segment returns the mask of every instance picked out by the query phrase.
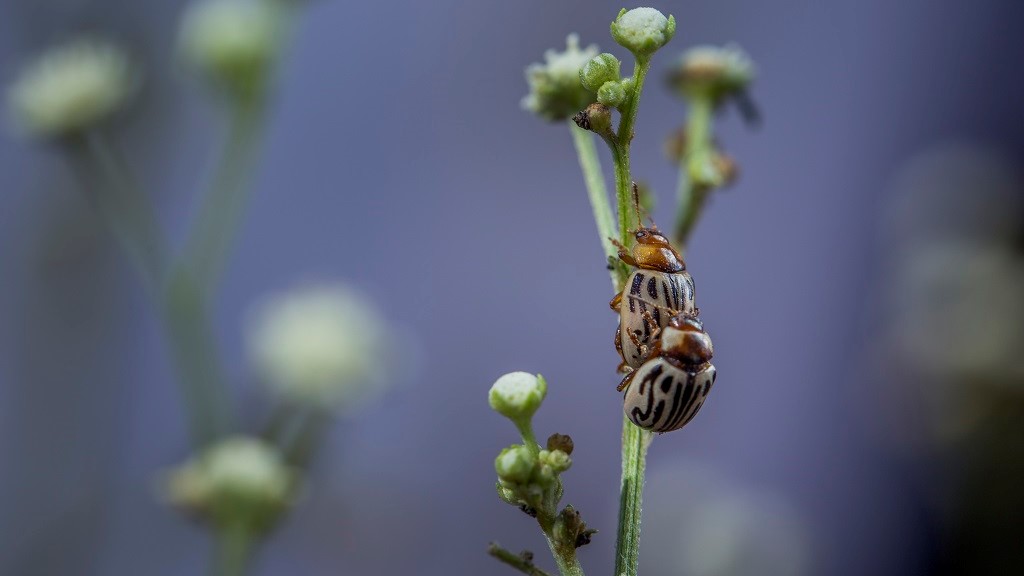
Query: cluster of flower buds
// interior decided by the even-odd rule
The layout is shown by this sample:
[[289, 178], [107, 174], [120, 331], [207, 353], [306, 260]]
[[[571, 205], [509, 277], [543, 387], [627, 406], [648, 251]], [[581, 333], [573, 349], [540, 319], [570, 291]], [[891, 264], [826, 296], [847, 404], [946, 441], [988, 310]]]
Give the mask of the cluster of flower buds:
[[516, 506], [529, 515], [536, 518], [554, 540], [568, 546], [577, 547], [588, 543], [595, 530], [588, 529], [578, 513], [570, 505], [556, 513], [563, 491], [560, 475], [571, 467], [573, 446], [571, 437], [561, 434], [554, 434], [549, 437], [544, 448], [537, 445], [532, 432], [532, 418], [546, 395], [547, 386], [543, 377], [523, 372], [513, 372], [503, 376], [494, 383], [489, 394], [489, 403], [495, 411], [511, 420], [521, 432], [524, 443], [511, 445], [500, 452], [494, 464], [498, 478], [497, 491], [500, 498], [508, 504]]
[[544, 54], [545, 64], [535, 63], [527, 67], [525, 75], [530, 91], [522, 100], [521, 105], [525, 109], [548, 121], [563, 121], [571, 117], [593, 100], [593, 92], [582, 86], [579, 80], [579, 72], [583, 65], [597, 54], [598, 49], [594, 44], [580, 50], [578, 35], [570, 34], [566, 41], [567, 46], [564, 52], [549, 50]]
[[165, 484], [165, 493], [169, 502], [190, 514], [218, 527], [241, 526], [257, 532], [268, 530], [295, 500], [298, 484], [298, 473], [286, 464], [279, 451], [259, 439], [240, 436], [225, 439], [211, 446], [168, 474]]
[[699, 46], [686, 51], [668, 73], [667, 79], [670, 86], [681, 96], [687, 99], [703, 97], [710, 98], [716, 107], [731, 98], [741, 97], [745, 93], [753, 79], [755, 71], [753, 63], [744, 51], [736, 45], [728, 45], [723, 47], [709, 46]]

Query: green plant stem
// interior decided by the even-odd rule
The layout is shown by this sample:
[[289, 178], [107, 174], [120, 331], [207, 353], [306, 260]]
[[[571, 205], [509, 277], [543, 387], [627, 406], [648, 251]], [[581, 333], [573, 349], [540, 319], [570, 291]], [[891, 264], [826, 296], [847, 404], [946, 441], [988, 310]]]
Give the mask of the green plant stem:
[[247, 98], [231, 102], [227, 139], [210, 188], [204, 197], [185, 246], [184, 257], [189, 263], [198, 285], [205, 292], [213, 290], [222, 272], [230, 250], [231, 243], [236, 234], [240, 218], [248, 201], [251, 189], [250, 180], [257, 154], [264, 123], [264, 98], [260, 93]]
[[216, 553], [212, 576], [243, 576], [255, 543], [252, 533], [244, 524], [234, 524], [218, 529], [216, 536]]
[[517, 428], [520, 433], [526, 447], [530, 450], [535, 458], [539, 455], [540, 448], [538, 444], [531, 424], [528, 419], [525, 423], [517, 422], [515, 423]]
[[164, 326], [175, 365], [179, 373], [179, 383], [194, 445], [203, 446], [220, 436], [226, 425], [226, 402], [222, 401], [224, 391], [213, 340], [202, 297], [186, 272], [178, 266], [167, 269], [169, 259], [154, 211], [125, 164], [100, 133], [92, 133], [72, 142], [72, 157], [101, 215], [137, 270]]
[[139, 274], [145, 290], [151, 298], [155, 298], [159, 290], [167, 257], [167, 252], [155, 213], [147, 198], [141, 191], [120, 157], [101, 133], [89, 133], [69, 141], [70, 158], [77, 175], [82, 182], [90, 200], [117, 242]]
[[[569, 120], [569, 129], [572, 135], [580, 166], [583, 173], [589, 198], [600, 239], [602, 248], [609, 262], [613, 262], [617, 255], [617, 251], [611, 239], [617, 237], [614, 217], [610, 206], [604, 177], [592, 134], [576, 125], [574, 121]], [[610, 272], [613, 284], [618, 280], [616, 272], [613, 268]]]
[[685, 151], [680, 160], [679, 187], [679, 199], [674, 238], [675, 245], [681, 248], [686, 245], [695, 227], [710, 192], [720, 183], [721, 175], [717, 174], [712, 157], [714, 153], [711, 128], [714, 108], [712, 99], [708, 96], [694, 95], [690, 100], [690, 112], [686, 127]]
[[616, 200], [618, 210], [619, 240], [627, 247], [632, 244], [632, 236], [629, 232], [630, 228], [639, 220], [632, 196], [632, 188], [633, 182], [630, 169], [630, 149], [639, 102], [646, 76], [650, 67], [650, 56], [637, 57], [634, 69], [632, 86], [627, 96], [626, 102], [620, 110], [620, 120], [617, 132], [611, 145], [615, 170]]
[[642, 495], [645, 479], [646, 456], [648, 448], [653, 438], [653, 434], [634, 425], [628, 418], [624, 417], [622, 437], [622, 473], [620, 495], [620, 504], [616, 545], [616, 554], [615, 575], [636, 576], [637, 572], [642, 504]]
[[584, 576], [583, 568], [580, 564], [573, 545], [562, 546], [557, 543], [547, 530], [545, 536], [559, 572], [563, 576]]
[[550, 576], [548, 573], [535, 566], [532, 561], [532, 554], [526, 552], [519, 554], [515, 554], [492, 542], [488, 547], [488, 553], [493, 557], [505, 564], [529, 576]]

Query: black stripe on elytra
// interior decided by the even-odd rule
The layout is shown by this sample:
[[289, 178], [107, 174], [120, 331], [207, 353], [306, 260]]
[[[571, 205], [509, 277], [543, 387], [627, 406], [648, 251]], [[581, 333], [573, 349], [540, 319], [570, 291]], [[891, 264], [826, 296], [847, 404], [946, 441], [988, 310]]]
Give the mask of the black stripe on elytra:
[[683, 391], [684, 386], [676, 385], [674, 391], [672, 401], [672, 407], [664, 424], [668, 424], [677, 418], [678, 412], [681, 408], [683, 403], [680, 397]]
[[675, 426], [686, 414], [692, 401], [696, 398], [695, 388], [688, 373], [686, 380], [681, 386], [684, 390], [679, 406], [679, 410], [674, 415], [673, 419], [665, 424], [664, 430], [672, 430]]
[[673, 309], [677, 310], [681, 310], [679, 288], [677, 282], [674, 277], [673, 280], [669, 283], [671, 287], [672, 297], [674, 304]]
[[658, 326], [661, 326], [661, 317], [660, 308], [656, 307], [655, 306], [652, 313], [652, 317], [655, 322]]
[[680, 428], [684, 426], [690, 422], [697, 414], [703, 405], [703, 401], [702, 401], [696, 405], [693, 411], [690, 415], [679, 427]]
[[673, 303], [671, 299], [670, 292], [668, 287], [668, 283], [663, 280], [661, 283], [662, 291], [666, 304], [667, 309], [673, 309]]
[[648, 295], [652, 298], [654, 302], [657, 302], [658, 296], [657, 283], [658, 285], [657, 277], [653, 276], [648, 280], [647, 289]]
[[[631, 295], [637, 295], [641, 293], [640, 287], [645, 275], [640, 273], [636, 273], [633, 278], [633, 280], [629, 294]], [[634, 297], [627, 297], [629, 304], [629, 310], [631, 313], [635, 313]]]
[[[631, 412], [631, 416], [634, 422], [637, 423], [647, 420], [651, 414], [653, 407], [654, 387], [657, 380], [663, 372], [663, 366], [657, 365], [650, 370], [641, 380], [639, 385], [638, 392], [641, 395], [646, 395], [647, 401], [647, 405], [646, 410], [642, 410], [638, 407], [634, 407]], [[645, 393], [648, 383], [651, 388]]]

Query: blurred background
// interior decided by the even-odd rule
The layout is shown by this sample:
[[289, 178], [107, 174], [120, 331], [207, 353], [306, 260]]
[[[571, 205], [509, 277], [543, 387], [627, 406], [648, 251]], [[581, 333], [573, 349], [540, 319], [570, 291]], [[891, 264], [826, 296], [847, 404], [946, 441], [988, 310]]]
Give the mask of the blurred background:
[[[1024, 54], [1019, 36], [1024, 5], [1016, 0], [784, 1], [665, 2], [655, 6], [678, 19], [677, 37], [657, 55], [636, 128], [633, 172], [659, 195], [656, 221], [670, 222], [676, 171], [661, 151], [664, 139], [686, 115], [659, 80], [674, 55], [695, 44], [738, 42], [759, 66], [753, 91], [765, 121], [751, 132], [732, 110], [720, 122], [720, 142], [742, 165], [738, 184], [714, 196], [686, 256], [721, 375], [709, 405], [685, 431], [657, 438], [651, 450], [640, 568], [645, 575], [791, 575], [1024, 574], [1024, 179]], [[570, 433], [577, 442], [565, 496], [600, 533], [580, 552], [584, 567], [601, 574], [612, 561], [618, 493], [620, 414], [608, 279], [569, 134], [520, 110], [524, 68], [571, 33], [625, 58], [607, 30], [620, 5], [612, 2], [321, 2], [303, 9], [282, 66], [252, 202], [216, 301], [216, 331], [242, 407], [261, 403], [242, 347], [247, 311], [262, 295], [304, 280], [342, 279], [369, 294], [411, 340], [391, 352], [410, 368], [382, 399], [333, 424], [304, 500], [258, 556], [254, 574], [512, 574], [484, 554], [488, 540], [537, 551], [540, 565], [551, 566], [535, 524], [495, 498], [493, 457], [517, 438], [511, 425], [487, 408], [485, 392], [498, 375], [518, 369], [545, 374], [551, 389], [537, 420], [539, 434]], [[84, 199], [60, 155], [4, 129], [0, 148], [0, 574], [195, 574], [205, 569], [209, 543], [203, 532], [155, 499], [155, 475], [188, 455], [187, 431], [161, 331], [133, 272]], [[78, 31], [104, 33], [128, 46], [146, 71], [141, 95], [115, 136], [153, 194], [165, 228], [179, 239], [223, 129], [200, 84], [182, 70], [173, 51], [182, 3], [162, 0], [5, 0], [0, 8], [0, 74], [8, 84], [28, 57]]]

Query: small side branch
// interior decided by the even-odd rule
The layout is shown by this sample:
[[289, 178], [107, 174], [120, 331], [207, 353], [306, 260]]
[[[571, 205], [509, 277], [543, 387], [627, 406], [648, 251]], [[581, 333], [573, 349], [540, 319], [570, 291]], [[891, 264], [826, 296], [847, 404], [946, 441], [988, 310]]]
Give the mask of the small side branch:
[[515, 554], [503, 548], [495, 542], [491, 542], [488, 547], [488, 554], [505, 564], [521, 572], [530, 576], [550, 576], [548, 573], [536, 567], [533, 563], [533, 556], [532, 552], [524, 551], [519, 554]]

